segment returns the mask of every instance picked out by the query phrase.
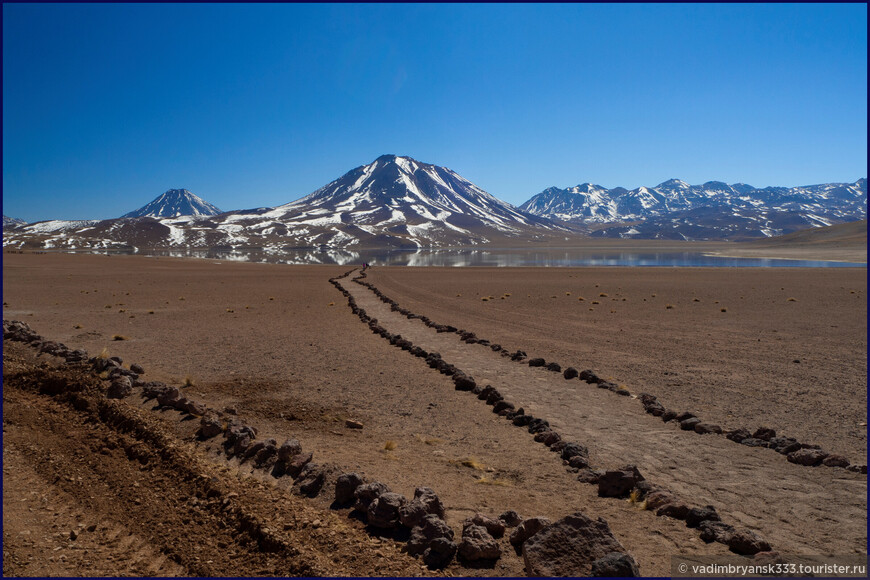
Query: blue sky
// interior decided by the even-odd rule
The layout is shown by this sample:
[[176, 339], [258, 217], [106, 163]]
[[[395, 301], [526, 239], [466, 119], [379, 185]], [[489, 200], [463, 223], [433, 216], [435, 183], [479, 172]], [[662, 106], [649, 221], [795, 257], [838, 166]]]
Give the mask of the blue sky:
[[867, 175], [867, 8], [865, 4], [816, 5], [636, 5], [455, 5], [3, 4], [3, 214], [27, 220], [111, 218], [140, 207], [170, 188], [185, 187], [225, 210], [277, 205], [294, 200], [387, 152], [450, 168], [500, 198], [517, 205], [549, 186], [566, 187], [589, 181], [606, 187], [655, 185], [674, 176], [694, 184], [710, 180], [789, 186], [858, 179]]

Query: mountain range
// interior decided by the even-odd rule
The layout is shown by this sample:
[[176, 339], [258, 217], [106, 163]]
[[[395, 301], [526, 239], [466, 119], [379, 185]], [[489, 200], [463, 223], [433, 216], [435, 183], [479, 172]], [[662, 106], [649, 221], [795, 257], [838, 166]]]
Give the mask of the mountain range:
[[279, 206], [224, 212], [185, 189], [171, 189], [141, 208], [116, 219], [77, 221], [53, 220], [15, 226], [4, 217], [4, 246], [46, 248], [108, 248], [259, 249], [267, 253], [306, 249], [349, 251], [353, 249], [396, 248], [411, 249], [494, 243], [510, 245], [580, 236], [688, 239], [759, 239], [810, 227], [866, 219], [866, 180], [794, 188], [772, 187], [757, 189], [748, 185], [711, 182], [694, 186], [675, 178], [653, 187], [608, 189], [588, 183], [566, 189], [548, 188], [517, 208], [493, 196], [451, 170], [403, 156], [385, 155], [354, 169], [301, 199]]

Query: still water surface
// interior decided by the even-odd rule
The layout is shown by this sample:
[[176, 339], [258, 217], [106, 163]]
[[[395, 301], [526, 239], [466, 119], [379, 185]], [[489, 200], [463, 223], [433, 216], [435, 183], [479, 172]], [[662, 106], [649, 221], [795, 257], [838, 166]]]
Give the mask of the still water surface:
[[400, 266], [444, 266], [451, 267], [484, 266], [507, 267], [581, 267], [585, 266], [648, 267], [866, 267], [866, 263], [764, 258], [741, 258], [717, 256], [698, 252], [648, 252], [587, 250], [575, 248], [530, 250], [516, 249], [463, 249], [410, 250], [364, 250], [356, 251], [319, 249], [278, 251], [264, 251], [260, 249], [208, 250], [197, 249], [181, 250], [150, 250], [145, 252], [115, 251], [110, 253], [138, 253], [149, 256], [190, 257], [239, 261], [297, 264], [324, 264], [353, 265], [365, 263], [375, 266], [383, 265]]

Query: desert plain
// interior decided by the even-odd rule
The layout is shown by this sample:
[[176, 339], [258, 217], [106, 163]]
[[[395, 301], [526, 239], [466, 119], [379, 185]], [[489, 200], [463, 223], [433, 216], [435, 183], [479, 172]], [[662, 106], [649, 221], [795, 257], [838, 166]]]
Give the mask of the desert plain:
[[[741, 445], [716, 434], [697, 434], [645, 412], [638, 395], [651, 393], [668, 409], [691, 412], [724, 430], [768, 428], [859, 464], [867, 464], [867, 268], [435, 268], [373, 267], [364, 279], [411, 312], [533, 357], [597, 373], [629, 396], [520, 362], [398, 314], [349, 276], [338, 281], [385, 328], [446, 359], [570, 439], [588, 447], [590, 466], [607, 470], [633, 463], [648, 481], [666, 488], [693, 506], [713, 505], [723, 521], [758, 533], [780, 554], [867, 554], [866, 475], [837, 467], [796, 465], [771, 449]], [[47, 339], [142, 365], [144, 379], [179, 386], [188, 397], [229, 413], [258, 430], [258, 438], [297, 439], [316, 461], [361, 474], [411, 498], [417, 486], [432, 487], [446, 507], [446, 520], [460, 537], [463, 519], [479, 512], [494, 518], [507, 510], [555, 520], [577, 511], [603, 519], [646, 576], [670, 576], [673, 555], [731, 555], [725, 544], [705, 542], [682, 520], [659, 516], [630, 499], [602, 497], [555, 454], [469, 392], [455, 390], [453, 380], [375, 334], [349, 309], [347, 299], [329, 282], [355, 266], [298, 266], [136, 256], [5, 253], [3, 267], [4, 320], [21, 320]], [[347, 575], [358, 576], [441, 575], [523, 576], [523, 558], [503, 539], [502, 558], [485, 566], [450, 565], [434, 572], [403, 552], [401, 540], [371, 533], [345, 510], [332, 509], [329, 489], [312, 500], [292, 493], [289, 478], [273, 478], [221, 453], [219, 443], [196, 438], [199, 421], [135, 395], [119, 401], [164, 441], [145, 462], [131, 449], [154, 445], [87, 411], [38, 392], [40, 373], [66, 373], [60, 360], [4, 340], [3, 443], [4, 575]], [[278, 537], [271, 547], [255, 539], [198, 485], [191, 472], [212, 482]], [[170, 459], [183, 452], [187, 466]]]

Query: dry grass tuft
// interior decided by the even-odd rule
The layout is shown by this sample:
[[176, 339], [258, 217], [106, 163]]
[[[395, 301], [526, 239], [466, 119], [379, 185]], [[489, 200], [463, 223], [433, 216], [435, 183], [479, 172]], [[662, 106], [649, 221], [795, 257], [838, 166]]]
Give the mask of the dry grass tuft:
[[392, 440], [387, 440], [389, 441], [386, 441], [384, 446], [384, 450], [389, 451], [395, 450], [397, 448], [397, 444], [396, 442]]
[[414, 437], [419, 441], [427, 445], [436, 445], [444, 442], [443, 440], [438, 438], [432, 438], [419, 434], [415, 434]]
[[696, 298], [693, 298], [693, 302], [700, 302], [700, 299]]
[[460, 297], [462, 296], [461, 293], [459, 293], [455, 295], [457, 296], [455, 297]]
[[178, 300], [183, 301], [186, 299], [182, 296], [178, 298]]
[[474, 457], [469, 457], [459, 462], [462, 466], [481, 471], [485, 470], [487, 467]]
[[673, 309], [674, 307], [674, 305], [670, 304], [666, 304], [666, 309]]
[[195, 384], [194, 380], [190, 374], [186, 374], [183, 381], [183, 386], [186, 387], [191, 387], [195, 385]]
[[585, 301], [585, 298], [581, 296], [579, 298], [578, 296], [578, 301]]
[[480, 299], [484, 302], [490, 301], [489, 300], [489, 298], [487, 297], [483, 297]]
[[270, 301], [274, 301], [275, 299], [274, 297], [270, 297], [268, 298]]
[[636, 489], [634, 489], [630, 492], [628, 500], [630, 504], [636, 504], [640, 502], [640, 498], [641, 494], [640, 490]]
[[334, 302], [330, 302], [328, 305], [328, 306], [332, 307], [330, 306], [335, 306], [335, 303]]
[[129, 338], [123, 335], [116, 334], [112, 336], [112, 340], [119, 341], [129, 340], [127, 339]]
[[601, 303], [598, 301], [593, 301], [591, 302], [593, 305], [597, 305]]
[[98, 358], [105, 359], [109, 357], [108, 351], [108, 347], [104, 347], [101, 351], [98, 356]]
[[790, 297], [786, 300], [789, 302], [796, 302], [797, 300], [797, 299], [793, 297]]
[[608, 294], [606, 293], [601, 293], [600, 292], [599, 297], [608, 297]]
[[234, 309], [228, 308], [227, 307], [226, 312], [230, 313], [234, 313]]
[[83, 327], [79, 324], [77, 324], [72, 328], [76, 329], [80, 329]]
[[566, 296], [571, 296], [571, 292], [566, 292]]
[[153, 315], [155, 312], [154, 310], [150, 310], [146, 313]]
[[723, 308], [720, 309], [720, 312], [727, 312], [727, 309], [723, 307]]

